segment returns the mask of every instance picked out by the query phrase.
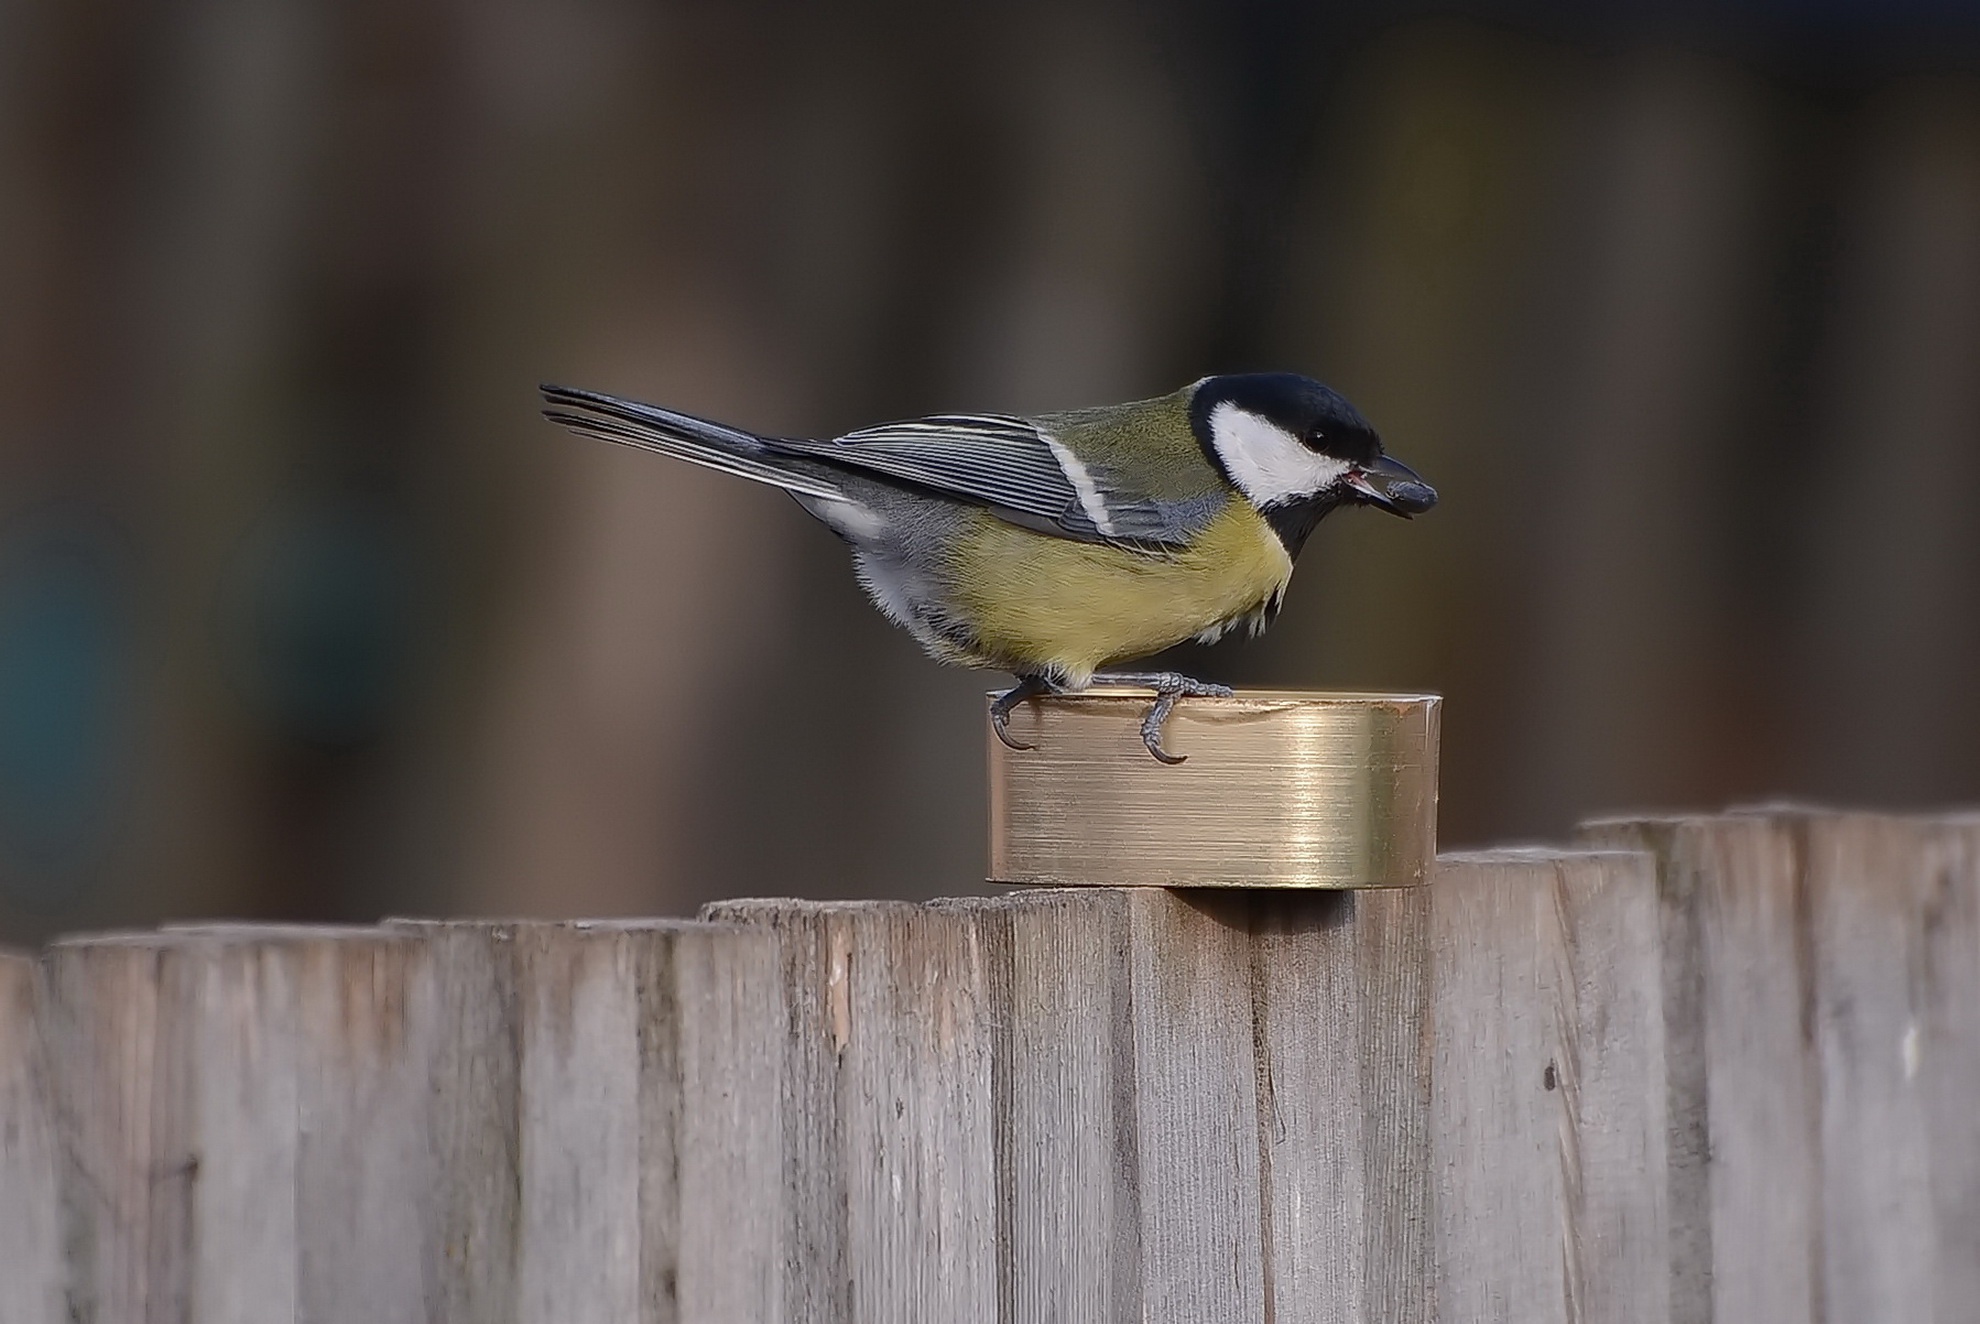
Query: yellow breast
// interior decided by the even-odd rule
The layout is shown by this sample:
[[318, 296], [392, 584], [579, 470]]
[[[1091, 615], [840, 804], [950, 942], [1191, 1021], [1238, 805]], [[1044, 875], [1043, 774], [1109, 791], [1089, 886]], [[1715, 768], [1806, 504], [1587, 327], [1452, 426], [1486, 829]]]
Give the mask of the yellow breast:
[[1286, 587], [1293, 562], [1268, 524], [1247, 502], [1233, 499], [1189, 547], [1161, 556], [1049, 537], [985, 516], [961, 541], [952, 567], [954, 595], [974, 627], [984, 653], [996, 666], [1051, 667], [1079, 685], [1104, 664], [1142, 657], [1259, 610]]

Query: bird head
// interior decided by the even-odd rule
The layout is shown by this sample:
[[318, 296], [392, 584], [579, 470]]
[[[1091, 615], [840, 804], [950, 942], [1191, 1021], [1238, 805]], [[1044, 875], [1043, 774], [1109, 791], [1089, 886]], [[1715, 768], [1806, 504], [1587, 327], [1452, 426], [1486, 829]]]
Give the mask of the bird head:
[[1289, 372], [1214, 376], [1196, 383], [1191, 400], [1191, 424], [1198, 441], [1225, 479], [1278, 526], [1293, 550], [1322, 515], [1343, 504], [1365, 504], [1405, 518], [1431, 509], [1437, 493], [1406, 465], [1386, 455], [1374, 427], [1343, 397], [1323, 384]]

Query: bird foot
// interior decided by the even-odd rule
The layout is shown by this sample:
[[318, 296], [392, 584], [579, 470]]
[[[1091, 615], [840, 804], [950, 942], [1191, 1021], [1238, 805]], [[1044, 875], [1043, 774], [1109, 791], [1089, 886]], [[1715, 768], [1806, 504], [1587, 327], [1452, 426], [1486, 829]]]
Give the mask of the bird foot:
[[1030, 751], [1036, 747], [1018, 741], [1009, 734], [1007, 726], [1009, 715], [1018, 705], [1035, 696], [1053, 692], [1053, 687], [1041, 677], [1029, 675], [1019, 677], [1019, 683], [993, 701], [990, 710], [990, 719], [997, 738], [1010, 749], [1018, 751]]
[[1164, 764], [1174, 765], [1186, 761], [1187, 756], [1169, 754], [1163, 747], [1161, 738], [1166, 721], [1179, 700], [1184, 697], [1231, 697], [1234, 692], [1229, 686], [1199, 680], [1174, 672], [1124, 673], [1096, 673], [1091, 683], [1097, 686], [1145, 688], [1155, 690], [1157, 698], [1141, 722], [1140, 732], [1144, 745], [1152, 756]]

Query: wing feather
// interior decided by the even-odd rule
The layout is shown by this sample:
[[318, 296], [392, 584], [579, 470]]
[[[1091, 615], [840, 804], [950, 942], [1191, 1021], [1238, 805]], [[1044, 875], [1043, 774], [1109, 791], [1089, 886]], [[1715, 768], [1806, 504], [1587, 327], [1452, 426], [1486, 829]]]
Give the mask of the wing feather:
[[773, 440], [775, 448], [901, 481], [1052, 526], [1052, 531], [1076, 540], [1158, 548], [1184, 543], [1210, 519], [1223, 502], [1221, 492], [1188, 502], [1160, 502], [1133, 490], [1115, 475], [1079, 464], [1034, 422], [1010, 415], [948, 414], [887, 424], [852, 432], [832, 441]]
[[1154, 499], [1102, 466], [1086, 464], [1037, 421], [994, 413], [937, 415], [863, 429], [829, 441], [768, 437], [643, 403], [566, 387], [544, 386], [548, 418], [575, 431], [610, 442], [663, 453], [810, 497], [846, 501], [848, 494], [835, 485], [833, 471], [889, 480], [988, 508], [1001, 517], [1061, 537], [1158, 553], [1185, 543], [1212, 519], [1228, 497], [1219, 489], [1185, 501]]
[[726, 425], [603, 394], [545, 384], [541, 390], [549, 406], [543, 412], [549, 420], [591, 438], [666, 455], [799, 494], [829, 500], [844, 500], [844, 492], [816, 473], [794, 471], [771, 451], [765, 440]]

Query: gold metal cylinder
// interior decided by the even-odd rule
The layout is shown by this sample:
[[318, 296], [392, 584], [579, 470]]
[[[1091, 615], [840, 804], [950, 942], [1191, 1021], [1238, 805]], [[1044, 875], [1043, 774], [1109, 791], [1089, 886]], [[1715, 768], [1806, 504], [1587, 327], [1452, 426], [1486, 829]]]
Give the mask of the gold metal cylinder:
[[1173, 766], [1160, 763], [1143, 747], [1138, 728], [1154, 697], [1145, 691], [1109, 690], [1028, 700], [1011, 714], [1008, 730], [1031, 751], [1010, 750], [989, 730], [990, 881], [1031, 885], [1354, 888], [1414, 886], [1425, 882], [1435, 854], [1440, 700], [1439, 695], [1244, 690], [1228, 699], [1187, 698], [1178, 703], [1165, 728], [1164, 746], [1188, 761]]

